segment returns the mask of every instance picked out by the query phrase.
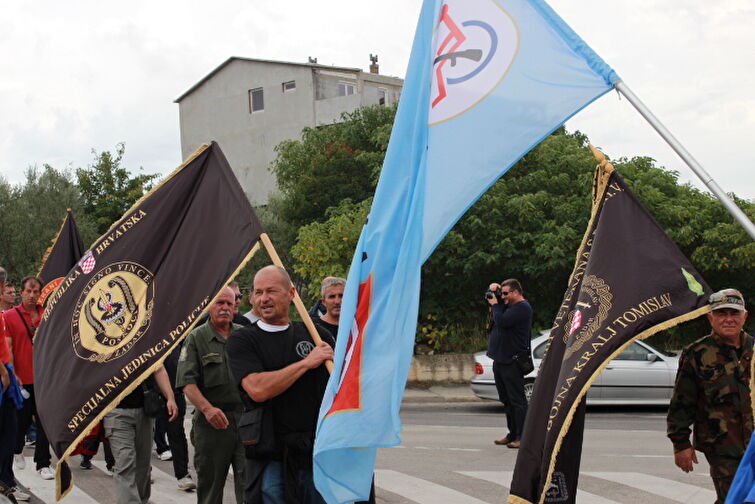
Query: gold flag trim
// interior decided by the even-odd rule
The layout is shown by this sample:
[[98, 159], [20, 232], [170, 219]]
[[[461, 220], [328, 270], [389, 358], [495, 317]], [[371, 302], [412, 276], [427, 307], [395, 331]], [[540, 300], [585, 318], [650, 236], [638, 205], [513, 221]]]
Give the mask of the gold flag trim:
[[[71, 473], [71, 485], [65, 491], [61, 491], [61, 464], [65, 462], [78, 445], [105, 416], [120, 403], [122, 399], [135, 390], [147, 378], [159, 368], [170, 354], [194, 328], [199, 321], [226, 286], [246, 265], [260, 248], [259, 237], [258, 240], [233, 273], [223, 282], [221, 287], [201, 313], [197, 316], [193, 322], [166, 352], [153, 364], [143, 372], [96, 416], [68, 447], [56, 464], [55, 473], [55, 480], [56, 486], [55, 490], [56, 502], [67, 496], [73, 488], [74, 477]], [[203, 144], [186, 160], [167, 177], [141, 198], [127, 211], [123, 215], [130, 213], [167, 182], [175, 176], [209, 147], [209, 144]], [[121, 219], [119, 219], [110, 229], [93, 243], [94, 244], [109, 233]]]

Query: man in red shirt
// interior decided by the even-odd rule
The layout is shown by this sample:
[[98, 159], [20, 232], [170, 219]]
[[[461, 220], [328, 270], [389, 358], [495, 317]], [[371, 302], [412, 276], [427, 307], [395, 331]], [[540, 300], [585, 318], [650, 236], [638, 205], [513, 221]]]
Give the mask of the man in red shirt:
[[[16, 405], [8, 389], [10, 382], [9, 370], [5, 366], [11, 363], [12, 356], [6, 339], [7, 335], [4, 319], [0, 314], [0, 393], [2, 397], [2, 404], [0, 404], [0, 494], [6, 497], [12, 502], [19, 500], [29, 500], [29, 495], [17, 490], [12, 465], [16, 434]], [[6, 271], [0, 266], [0, 292], [5, 285], [6, 277]]]
[[[15, 368], [16, 375], [29, 396], [24, 402], [24, 406], [17, 414], [17, 428], [15, 449], [14, 464], [17, 469], [22, 469], [26, 466], [22, 455], [25, 434], [31, 423], [33, 415], [37, 416], [34, 388], [33, 355], [33, 337], [41, 320], [42, 308], [38, 301], [42, 285], [41, 281], [36, 277], [26, 277], [20, 283], [21, 304], [3, 313], [7, 331], [11, 344], [12, 362]], [[50, 466], [51, 458], [48, 440], [40, 422], [37, 422], [37, 437], [34, 456], [37, 471], [43, 479], [54, 479], [54, 471]]]

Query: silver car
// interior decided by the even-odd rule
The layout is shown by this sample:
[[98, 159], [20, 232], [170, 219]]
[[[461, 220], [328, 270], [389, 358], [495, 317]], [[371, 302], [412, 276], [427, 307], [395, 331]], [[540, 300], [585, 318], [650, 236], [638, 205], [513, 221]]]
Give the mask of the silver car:
[[[661, 351], [642, 341], [635, 341], [607, 365], [587, 392], [587, 405], [669, 405], [678, 366], [679, 355]], [[474, 353], [476, 373], [470, 384], [472, 390], [479, 398], [498, 400], [492, 369], [492, 360], [483, 352]], [[546, 331], [531, 341], [532, 352], [535, 371], [525, 376], [525, 392], [528, 402], [531, 396], [537, 372], [545, 352], [550, 331]]]

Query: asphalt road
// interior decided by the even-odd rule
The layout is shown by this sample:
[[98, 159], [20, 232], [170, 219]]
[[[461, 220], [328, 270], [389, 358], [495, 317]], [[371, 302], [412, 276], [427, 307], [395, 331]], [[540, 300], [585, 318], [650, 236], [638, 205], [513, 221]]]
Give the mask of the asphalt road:
[[[483, 504], [505, 502], [517, 451], [494, 445], [492, 441], [505, 435], [505, 417], [499, 404], [492, 402], [468, 403], [409, 403], [402, 408], [403, 431], [401, 446], [380, 450], [376, 467], [377, 501], [382, 504], [417, 503]], [[714, 500], [712, 487], [704, 460], [689, 476], [673, 466], [670, 444], [665, 437], [665, 412], [661, 409], [619, 408], [588, 408], [578, 502], [587, 504], [636, 503], [653, 504], [678, 502], [708, 504]], [[101, 469], [105, 465], [100, 461], [92, 471], [83, 471], [74, 465], [73, 469], [77, 490], [63, 501], [76, 504], [115, 503], [111, 479]], [[176, 490], [171, 463], [153, 459], [153, 493], [151, 501], [156, 504], [195, 503], [197, 495]], [[54, 503], [53, 482], [41, 480], [33, 470], [32, 451], [27, 448], [25, 454], [29, 458], [26, 470], [16, 472], [18, 479], [32, 491], [34, 503]], [[224, 502], [233, 502], [231, 478], [229, 475]]]

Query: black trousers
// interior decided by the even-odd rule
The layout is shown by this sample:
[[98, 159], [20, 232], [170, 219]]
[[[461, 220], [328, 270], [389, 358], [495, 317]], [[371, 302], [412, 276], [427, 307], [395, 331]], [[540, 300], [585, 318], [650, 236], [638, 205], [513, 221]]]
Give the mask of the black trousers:
[[527, 411], [527, 402], [524, 390], [524, 378], [515, 362], [508, 364], [504, 364], [495, 360], [493, 363], [493, 372], [496, 386], [499, 396], [499, 400], [504, 404], [507, 420], [507, 424], [509, 432], [508, 437], [510, 441], [520, 440], [522, 435], [524, 423]]
[[[37, 416], [35, 400], [34, 384], [23, 386], [29, 392], [30, 397], [24, 400], [24, 404], [22, 409], [17, 411], [17, 418], [18, 422], [16, 435], [15, 454], [21, 454], [24, 447], [25, 435], [33, 419], [33, 416]], [[36, 426], [37, 430], [37, 435], [34, 452], [34, 460], [37, 470], [51, 465], [51, 457], [49, 443], [41, 423], [37, 418]]]
[[[174, 474], [177, 479], [181, 479], [189, 474], [188, 469], [188, 448], [184, 424], [184, 418], [186, 411], [186, 401], [184, 395], [181, 390], [174, 389], [175, 400], [178, 407], [178, 417], [173, 421], [169, 423], [167, 413], [161, 415], [156, 418], [155, 427], [155, 433], [154, 437], [158, 453], [162, 453], [168, 449], [171, 451]], [[165, 443], [165, 438], [167, 434], [167, 446]]]
[[12, 465], [13, 456], [16, 440], [16, 429], [17, 421], [15, 405], [6, 391], [0, 410], [0, 484], [10, 488], [16, 485], [15, 479], [13, 474]]

